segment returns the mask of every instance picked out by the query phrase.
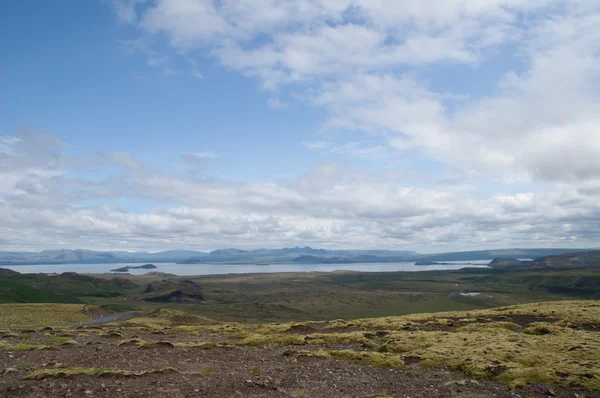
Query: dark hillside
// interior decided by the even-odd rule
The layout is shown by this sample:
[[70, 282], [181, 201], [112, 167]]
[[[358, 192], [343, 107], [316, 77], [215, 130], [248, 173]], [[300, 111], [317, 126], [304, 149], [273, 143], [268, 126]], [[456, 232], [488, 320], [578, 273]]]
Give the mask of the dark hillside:
[[145, 296], [144, 300], [148, 302], [162, 302], [166, 303], [170, 302], [185, 303], [194, 303], [203, 302], [205, 299], [200, 286], [196, 283], [190, 280], [170, 281], [162, 279], [164, 280], [156, 280], [147, 285], [144, 291]]
[[59, 275], [35, 274], [22, 274], [7, 270], [2, 270], [2, 275], [0, 279], [0, 303], [81, 303], [83, 297], [114, 297], [119, 296], [138, 287], [135, 283], [129, 280], [120, 278], [104, 279], [70, 272]]

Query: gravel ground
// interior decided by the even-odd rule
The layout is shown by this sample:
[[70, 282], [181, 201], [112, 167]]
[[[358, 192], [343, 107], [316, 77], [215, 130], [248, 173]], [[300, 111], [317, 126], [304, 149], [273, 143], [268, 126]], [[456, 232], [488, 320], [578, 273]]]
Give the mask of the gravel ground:
[[[417, 364], [410, 364], [403, 370], [386, 369], [330, 358], [318, 358], [307, 355], [307, 351], [322, 349], [364, 349], [357, 345], [348, 343], [313, 346], [309, 345], [293, 346], [270, 345], [254, 347], [235, 345], [236, 338], [201, 331], [197, 336], [182, 332], [152, 334], [145, 331], [104, 327], [67, 331], [42, 331], [8, 334], [1, 339], [11, 344], [50, 344], [54, 349], [30, 351], [0, 350], [0, 397], [276, 397], [325, 397], [329, 398], [340, 397], [518, 397], [543, 396], [548, 394], [529, 394], [522, 391], [508, 391], [505, 386], [492, 382], [470, 380], [459, 372], [448, 369], [423, 369]], [[167, 341], [172, 343], [211, 342], [230, 344], [230, 347], [205, 348], [160, 346], [151, 348], [140, 348], [135, 345], [116, 346], [117, 341], [137, 337], [149, 342]], [[113, 369], [139, 373], [98, 375], [66, 374], [72, 368], [90, 368]], [[43, 369], [64, 370], [65, 374], [34, 380], [25, 379], [31, 373]], [[600, 397], [599, 392], [578, 392], [554, 390], [549, 393], [559, 397]], [[76, 345], [52, 345], [49, 340], [57, 336], [64, 336], [76, 341]], [[122, 335], [107, 336], [111, 330]]]

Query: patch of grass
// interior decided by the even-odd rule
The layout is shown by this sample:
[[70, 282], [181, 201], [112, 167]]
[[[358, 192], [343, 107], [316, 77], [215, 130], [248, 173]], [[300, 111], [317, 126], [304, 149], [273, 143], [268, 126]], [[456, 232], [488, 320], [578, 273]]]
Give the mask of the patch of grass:
[[126, 327], [141, 327], [149, 329], [164, 329], [165, 327], [169, 327], [173, 325], [173, 324], [170, 320], [157, 318], [145, 317], [137, 317], [120, 323]]
[[[497, 308], [489, 310], [432, 314], [416, 314], [404, 316], [331, 322], [326, 328], [329, 333], [312, 333], [305, 335], [282, 334], [291, 324], [264, 325], [256, 328], [255, 332], [245, 331], [245, 337], [239, 344], [245, 345], [288, 344], [317, 345], [327, 343], [353, 343], [361, 345], [362, 349], [333, 351], [321, 350], [309, 351], [302, 354], [317, 357], [332, 357], [377, 366], [401, 369], [405, 360], [420, 362], [422, 367], [449, 367], [461, 371], [469, 377], [494, 380], [515, 388], [540, 383], [568, 389], [600, 389], [600, 343], [593, 325], [600, 325], [600, 303], [587, 301], [573, 302], [564, 301]], [[444, 326], [440, 331], [424, 331], [418, 327], [428, 324], [432, 326]], [[367, 330], [349, 332], [344, 330], [357, 327]], [[455, 319], [465, 326], [453, 327], [449, 323], [459, 323]], [[573, 329], [574, 321], [584, 319], [575, 325], [581, 329]], [[514, 319], [526, 325], [524, 327], [510, 320]], [[366, 351], [364, 347], [374, 349]]]
[[37, 363], [29, 362], [25, 362], [25, 363], [18, 364], [17, 363], [16, 368], [19, 369], [29, 370], [38, 366], [38, 364]]
[[556, 333], [560, 333], [561, 329], [552, 324], [544, 322], [537, 322], [529, 325], [524, 331], [524, 333], [532, 335], [546, 335]]
[[183, 311], [164, 308], [159, 309], [154, 311], [148, 316], [154, 319], [167, 321], [172, 324], [177, 325], [184, 325], [188, 326], [193, 325], [211, 325], [221, 323], [211, 319], [201, 316], [194, 315]]
[[46, 339], [46, 343], [56, 345], [61, 345], [66, 343], [70, 341], [72, 341], [72, 339], [68, 337], [54, 337], [47, 340]]
[[131, 305], [117, 304], [105, 304], [100, 306], [101, 309], [110, 312], [118, 312], [116, 313], [122, 312], [136, 311], [140, 310], [136, 307]]
[[189, 343], [174, 343], [174, 347], [196, 348], [207, 349], [213, 349], [219, 347], [230, 347], [229, 345], [220, 343], [210, 342], [191, 342]]
[[268, 335], [262, 334], [251, 334], [238, 343], [238, 345], [258, 346], [271, 344], [290, 345], [302, 345], [307, 344], [303, 336], [294, 335], [272, 334]]
[[99, 376], [108, 374], [113, 375], [126, 375], [127, 372], [116, 369], [90, 368], [75, 367], [68, 368], [43, 369], [32, 372], [25, 377], [26, 380], [40, 380], [48, 378], [65, 378], [73, 376], [79, 376], [83, 375], [99, 377]]
[[34, 351], [39, 350], [52, 349], [51, 347], [44, 345], [36, 345], [20, 343], [12, 345], [5, 341], [0, 341], [0, 351]]
[[118, 347], [135, 345], [133, 346], [140, 346], [146, 344], [147, 344], [147, 342], [141, 339], [137, 338], [130, 338], [132, 339], [128, 339], [122, 340], [114, 344]]
[[215, 374], [216, 373], [214, 369], [212, 368], [204, 368], [196, 372], [192, 373], [192, 375], [203, 376], [211, 376]]
[[353, 343], [362, 344], [365, 346], [374, 346], [373, 342], [369, 338], [365, 337], [365, 332], [346, 332], [344, 333], [316, 333], [310, 334], [306, 340], [312, 344], [335, 343]]
[[512, 322], [492, 322], [488, 323], [472, 323], [458, 329], [460, 331], [466, 332], [473, 331], [477, 331], [486, 330], [492, 328], [496, 329], [517, 330], [522, 329], [519, 325]]
[[260, 367], [255, 367], [251, 369], [250, 372], [251, 375], [257, 377], [261, 375], [261, 371]]
[[67, 324], [86, 320], [90, 318], [90, 314], [97, 310], [98, 308], [81, 304], [0, 304], [0, 324], [7, 327], [14, 328], [18, 328], [47, 325], [56, 325]]
[[135, 377], [141, 377], [146, 375], [159, 374], [179, 373], [178, 371], [170, 367], [138, 372], [134, 372], [111, 368], [108, 369], [102, 368], [69, 367], [71, 368], [42, 369], [29, 374], [24, 378], [27, 380], [41, 380], [49, 378], [66, 378], [74, 376], [89, 376], [102, 378], [103, 377], [122, 377], [126, 378]]

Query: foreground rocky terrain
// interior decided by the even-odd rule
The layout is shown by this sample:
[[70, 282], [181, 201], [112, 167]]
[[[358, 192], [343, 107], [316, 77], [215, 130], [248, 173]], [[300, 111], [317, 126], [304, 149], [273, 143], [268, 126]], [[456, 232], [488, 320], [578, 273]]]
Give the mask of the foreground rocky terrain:
[[93, 326], [68, 327], [54, 326], [35, 327], [9, 326], [0, 331], [0, 397], [127, 397], [150, 396], [189, 397], [197, 396], [234, 397], [524, 397], [532, 396], [600, 397], [600, 301], [572, 301], [534, 304], [478, 311], [415, 315], [347, 321], [312, 322], [258, 325], [219, 322], [177, 311], [159, 310], [124, 322]]

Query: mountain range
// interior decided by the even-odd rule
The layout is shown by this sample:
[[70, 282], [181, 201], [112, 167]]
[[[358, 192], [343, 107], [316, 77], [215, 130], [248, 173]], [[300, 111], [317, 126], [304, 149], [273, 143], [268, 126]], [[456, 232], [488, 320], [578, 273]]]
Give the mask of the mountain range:
[[555, 254], [584, 251], [589, 249], [507, 249], [441, 253], [435, 254], [420, 254], [414, 251], [398, 250], [333, 250], [319, 249], [307, 246], [290, 248], [245, 250], [234, 248], [221, 249], [207, 252], [188, 250], [172, 250], [154, 253], [145, 252], [73, 250], [68, 249], [54, 250], [46, 250], [39, 252], [0, 252], [0, 264], [11, 265], [25, 264], [126, 263], [175, 262], [188, 264], [205, 263], [255, 263], [259, 264], [282, 263], [313, 263], [317, 262], [328, 263], [332, 262], [341, 263], [397, 262], [408, 261], [461, 261], [490, 260], [496, 258], [510, 258], [531, 259]]

